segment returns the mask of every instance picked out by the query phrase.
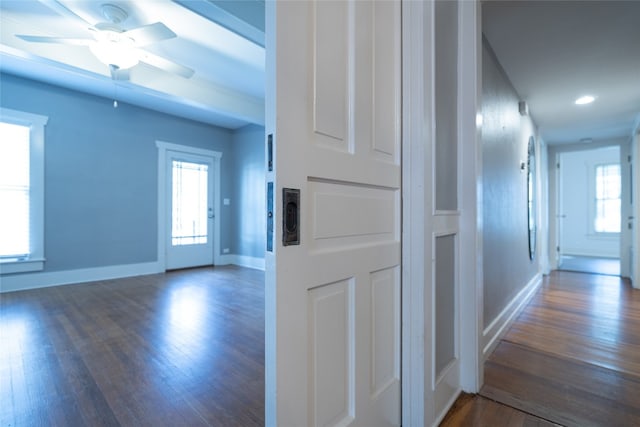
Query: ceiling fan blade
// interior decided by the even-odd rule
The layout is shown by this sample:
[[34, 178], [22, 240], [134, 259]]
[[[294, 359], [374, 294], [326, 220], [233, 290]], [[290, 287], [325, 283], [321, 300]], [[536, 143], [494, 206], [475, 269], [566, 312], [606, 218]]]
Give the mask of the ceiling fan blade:
[[58, 37], [38, 36], [28, 35], [14, 35], [17, 37], [28, 42], [43, 43], [52, 43], [69, 45], [73, 45], [86, 46], [91, 44], [94, 40], [88, 39]]
[[81, 15], [72, 11], [61, 3], [55, 0], [38, 0], [43, 4], [59, 14], [66, 17], [73, 19], [82, 21], [84, 27], [91, 26], [95, 23], [91, 21], [91, 17], [83, 14]]
[[177, 37], [175, 33], [163, 24], [159, 22], [147, 25], [146, 25], [129, 30], [121, 34], [134, 40], [137, 47], [142, 47], [160, 41]]
[[176, 74], [188, 79], [193, 76], [194, 70], [185, 66], [181, 65], [159, 56], [150, 53], [145, 51], [140, 50], [140, 61], [144, 62], [155, 67], [168, 72]]

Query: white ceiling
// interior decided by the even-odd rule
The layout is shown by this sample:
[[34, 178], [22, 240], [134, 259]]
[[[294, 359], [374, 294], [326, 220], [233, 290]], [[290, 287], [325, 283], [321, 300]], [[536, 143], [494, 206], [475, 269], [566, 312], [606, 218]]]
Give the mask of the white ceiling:
[[[587, 137], [597, 141], [630, 136], [640, 119], [640, 1], [512, 1], [483, 1], [483, 31], [505, 71], [522, 100], [527, 102], [532, 117], [539, 127], [540, 135], [549, 144], [573, 143]], [[574, 104], [575, 99], [587, 93], [597, 97], [593, 104], [579, 106]]]
[[[85, 1], [51, 0], [1, 0], [0, 5], [0, 70], [35, 79], [184, 117], [229, 128], [237, 128], [250, 123], [264, 124], [264, 0], [250, 0], [241, 2], [193, 0], [179, 2], [166, 0], [141, 1], [119, 0]], [[108, 67], [97, 60], [86, 46], [72, 46], [56, 44], [32, 43], [16, 38], [15, 34], [80, 38], [91, 38], [87, 23], [94, 24], [107, 21], [100, 8], [103, 3], [115, 4], [128, 12], [129, 16], [121, 25], [125, 30], [160, 21], [177, 34], [176, 38], [160, 41], [143, 49], [195, 70], [195, 74], [189, 79], [140, 63], [131, 69], [129, 81], [112, 81]]]
[[[264, 0], [222, 1], [215, 0], [151, 1], [108, 0], [1, 0], [0, 5], [0, 70], [173, 114], [229, 128], [238, 128], [249, 123], [264, 124]], [[587, 137], [596, 141], [629, 136], [640, 117], [640, 1], [512, 1], [483, 1], [483, 31], [519, 95], [526, 102], [543, 138], [550, 144], [577, 142]], [[69, 37], [90, 37], [83, 19], [94, 24], [105, 20], [99, 7], [107, 2], [124, 8], [131, 15], [122, 25], [126, 29], [161, 21], [179, 36], [147, 47], [152, 52], [194, 69], [195, 75], [189, 80], [142, 63], [133, 68], [130, 82], [113, 82], [107, 67], [95, 59], [87, 47], [29, 43], [17, 38], [15, 34]], [[572, 102], [583, 93], [598, 96], [593, 104], [578, 107]], [[75, 18], [60, 12], [60, 4], [82, 18]]]

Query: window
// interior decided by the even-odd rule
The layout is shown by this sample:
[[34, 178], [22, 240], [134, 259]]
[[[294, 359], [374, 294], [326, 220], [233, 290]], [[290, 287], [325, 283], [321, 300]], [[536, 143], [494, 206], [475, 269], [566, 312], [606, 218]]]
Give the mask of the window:
[[47, 117], [4, 108], [0, 108], [0, 207], [0, 273], [12, 273], [39, 270], [43, 269], [44, 257], [44, 127], [47, 121]]
[[172, 193], [172, 246], [184, 245], [207, 244], [208, 206], [208, 165], [183, 161], [173, 160], [172, 165]]
[[596, 166], [596, 212], [594, 226], [595, 231], [601, 233], [619, 233], [621, 230], [621, 171], [620, 164], [606, 164]]

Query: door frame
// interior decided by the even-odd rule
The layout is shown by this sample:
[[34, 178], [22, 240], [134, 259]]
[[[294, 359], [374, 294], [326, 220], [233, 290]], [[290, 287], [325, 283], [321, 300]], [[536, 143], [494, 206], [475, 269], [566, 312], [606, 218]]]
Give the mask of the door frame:
[[[425, 328], [425, 299], [433, 290], [425, 288], [432, 274], [431, 262], [426, 261], [427, 245], [431, 245], [431, 226], [424, 221], [431, 213], [431, 175], [425, 172], [432, 169], [429, 165], [432, 129], [431, 114], [434, 107], [434, 93], [431, 85], [434, 69], [434, 52], [432, 26], [433, 2], [414, 2], [409, 0], [402, 3], [402, 66], [403, 70], [402, 123], [402, 255], [402, 425], [436, 425], [441, 417], [424, 406], [434, 397], [428, 395], [432, 385], [427, 379], [432, 368], [425, 365], [431, 357], [425, 344], [430, 345]], [[459, 35], [458, 76], [459, 92], [458, 105], [459, 165], [461, 173], [459, 182], [460, 224], [460, 250], [459, 277], [458, 318], [460, 322], [460, 383], [462, 391], [478, 393], [483, 380], [483, 362], [481, 345], [483, 302], [482, 234], [481, 230], [482, 210], [481, 187], [482, 178], [481, 125], [481, 54], [481, 2], [475, 0], [459, 2]]]
[[211, 173], [213, 181], [213, 207], [214, 211], [213, 226], [213, 261], [214, 265], [220, 264], [221, 255], [220, 250], [220, 160], [222, 156], [221, 152], [178, 144], [157, 140], [156, 145], [158, 149], [158, 195], [157, 216], [158, 220], [157, 237], [157, 254], [158, 270], [162, 272], [166, 271], [166, 239], [168, 203], [167, 192], [168, 178], [166, 165], [168, 152], [176, 152], [202, 156], [211, 158], [213, 167]]
[[[561, 267], [560, 262], [568, 244], [563, 241], [563, 218], [565, 214], [562, 175], [566, 167], [566, 156], [570, 154], [610, 147], [619, 147], [621, 156], [620, 163], [622, 170], [622, 182], [623, 202], [624, 204], [624, 195], [628, 187], [628, 182], [626, 172], [625, 142], [623, 138], [614, 138], [610, 140], [588, 143], [578, 143], [566, 145], [547, 145], [547, 164], [543, 165], [546, 169], [546, 175], [547, 184], [546, 193], [543, 197], [550, 203], [545, 209], [548, 216], [548, 224], [546, 224], [548, 240], [547, 245], [547, 257], [548, 263], [542, 265], [545, 273], [551, 270], [555, 270]], [[624, 273], [623, 262], [623, 255], [625, 239], [624, 235], [626, 226], [625, 217], [621, 217], [623, 228], [618, 236], [620, 247], [621, 277]]]
[[634, 181], [633, 196], [633, 231], [631, 239], [632, 251], [632, 258], [633, 270], [631, 273], [632, 286], [637, 289], [640, 289], [640, 184], [638, 184], [638, 178], [640, 175], [640, 117], [635, 127], [631, 141], [631, 162], [634, 167], [633, 174]]

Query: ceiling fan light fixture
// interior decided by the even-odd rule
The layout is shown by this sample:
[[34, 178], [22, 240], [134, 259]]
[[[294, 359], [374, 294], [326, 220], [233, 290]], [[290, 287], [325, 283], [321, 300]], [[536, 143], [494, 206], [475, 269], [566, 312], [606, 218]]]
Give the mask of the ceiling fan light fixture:
[[95, 55], [98, 60], [106, 65], [112, 65], [120, 69], [125, 69], [130, 68], [138, 64], [139, 60], [139, 55], [137, 51], [134, 47], [134, 41], [126, 37], [121, 37], [120, 34], [114, 31], [101, 31], [99, 39], [94, 43], [89, 46], [91, 52]]
[[586, 95], [580, 97], [575, 100], [575, 104], [578, 105], [584, 105], [592, 103], [595, 99], [595, 97], [590, 95]]

